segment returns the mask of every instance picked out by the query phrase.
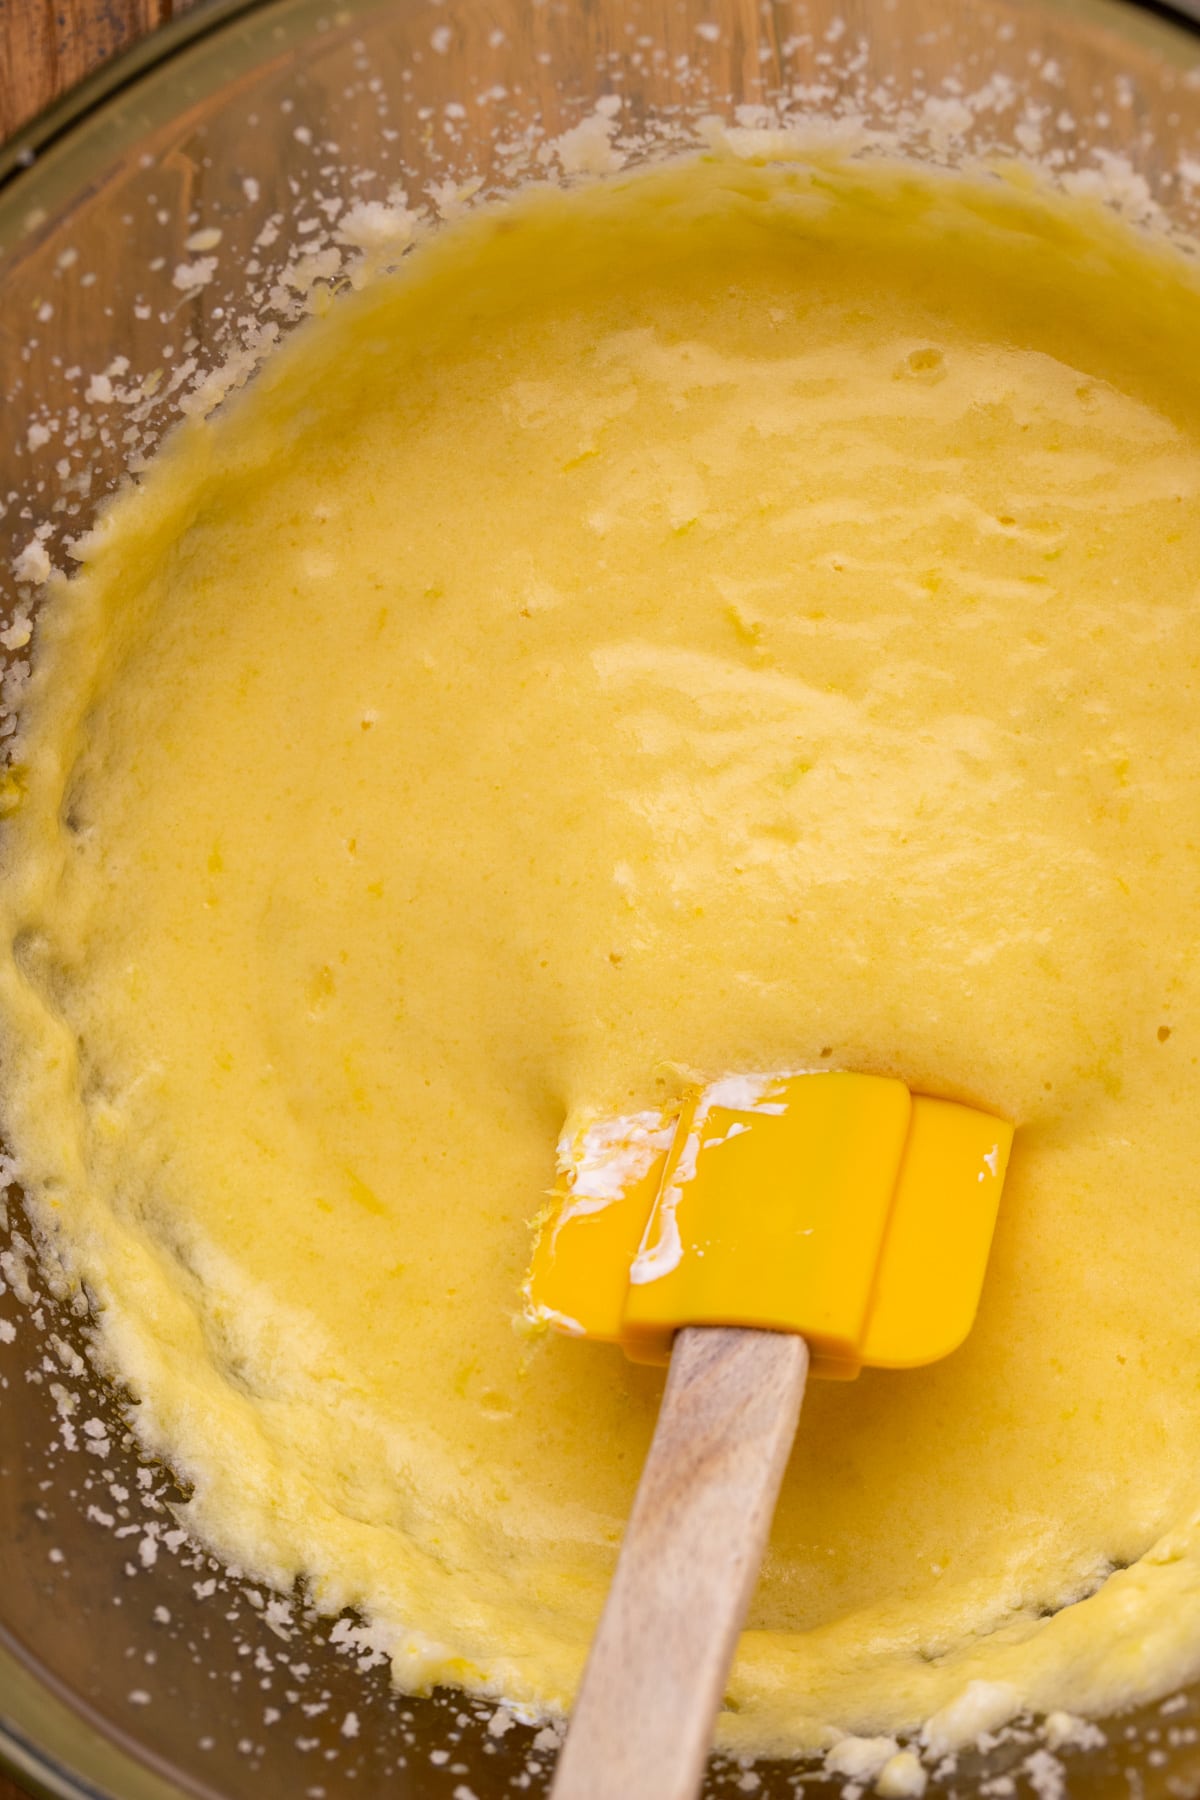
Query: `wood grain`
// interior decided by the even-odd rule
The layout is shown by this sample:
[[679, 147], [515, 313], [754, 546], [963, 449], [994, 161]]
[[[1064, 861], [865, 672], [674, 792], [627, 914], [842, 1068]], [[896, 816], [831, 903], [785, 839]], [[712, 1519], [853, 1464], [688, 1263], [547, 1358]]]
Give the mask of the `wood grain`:
[[659, 1417], [623, 1543], [621, 1554], [555, 1777], [551, 1800], [691, 1800], [700, 1788], [715, 1719], [762, 1556], [801, 1406], [808, 1367], [808, 1349], [801, 1338], [768, 1331], [687, 1327], [677, 1337]]
[[185, 7], [179, 0], [8, 0], [0, 6], [0, 138], [8, 137], [29, 118], [119, 50]]

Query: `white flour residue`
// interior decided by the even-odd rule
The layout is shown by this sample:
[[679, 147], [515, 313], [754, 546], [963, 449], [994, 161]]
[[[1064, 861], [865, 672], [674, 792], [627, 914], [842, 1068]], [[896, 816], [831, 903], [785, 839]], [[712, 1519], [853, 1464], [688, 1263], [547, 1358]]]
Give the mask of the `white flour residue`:
[[572, 128], [558, 136], [550, 147], [565, 175], [600, 175], [615, 172], [624, 165], [627, 156], [613, 143], [617, 130], [616, 115], [622, 103], [619, 96], [604, 96], [597, 104], [594, 112]]
[[13, 560], [13, 572], [18, 582], [39, 585], [48, 580], [52, 569], [50, 558], [40, 535], [34, 535]]
[[873, 1780], [900, 1748], [895, 1737], [864, 1737], [849, 1735], [841, 1739], [826, 1753], [824, 1766], [829, 1773], [846, 1777], [853, 1780]]
[[929, 1719], [922, 1734], [923, 1742], [935, 1754], [953, 1751], [1006, 1724], [1020, 1711], [1021, 1696], [1010, 1684], [973, 1680], [967, 1684], [963, 1692]]
[[[704, 1086], [696, 1100], [686, 1140], [652, 1214], [630, 1272], [631, 1284], [644, 1285], [669, 1275], [683, 1260], [683, 1244], [676, 1214], [685, 1188], [695, 1178], [701, 1151], [717, 1148], [752, 1128], [752, 1116], [782, 1116], [787, 1110], [787, 1102], [779, 1097], [783, 1085], [801, 1070], [780, 1072], [726, 1075]], [[705, 1140], [704, 1129], [712, 1112], [717, 1109], [747, 1116], [734, 1119], [722, 1136]]]
[[356, 200], [344, 212], [334, 234], [336, 242], [344, 248], [357, 252], [358, 256], [350, 271], [352, 286], [361, 287], [377, 272], [400, 257], [415, 240], [420, 216], [408, 207], [406, 194], [403, 189], [394, 189], [387, 200]]
[[[569, 1121], [558, 1141], [557, 1156], [561, 1196], [557, 1213], [541, 1227], [550, 1231], [552, 1250], [563, 1228], [582, 1218], [597, 1215], [625, 1199], [669, 1149], [675, 1133], [678, 1109], [672, 1106], [590, 1120], [581, 1124]], [[551, 1326], [571, 1336], [586, 1336], [585, 1327], [573, 1317], [534, 1299], [528, 1278], [524, 1288], [526, 1321]]]
[[677, 1211], [684, 1187], [695, 1177], [700, 1148], [700, 1134], [706, 1113], [699, 1102], [692, 1125], [674, 1168], [671, 1181], [664, 1187], [649, 1221], [641, 1244], [630, 1269], [630, 1282], [634, 1285], [643, 1285], [662, 1278], [679, 1266], [683, 1256], [683, 1246], [677, 1218]]
[[704, 1092], [704, 1104], [705, 1116], [715, 1108], [777, 1116], [786, 1112], [786, 1103], [773, 1098], [789, 1076], [777, 1074], [729, 1075], [709, 1085]]
[[876, 1792], [885, 1800], [918, 1800], [924, 1793], [928, 1780], [927, 1772], [913, 1749], [908, 1748], [897, 1751], [885, 1764], [876, 1779]]
[[1047, 1715], [1043, 1724], [1043, 1735], [1049, 1750], [1054, 1751], [1069, 1747], [1088, 1749], [1102, 1747], [1107, 1740], [1104, 1731], [1092, 1722], [1062, 1710], [1056, 1710]]
[[176, 266], [172, 276], [173, 285], [182, 292], [189, 293], [207, 285], [215, 276], [217, 268], [217, 260], [215, 256], [206, 256], [189, 263], [181, 263]]
[[656, 1160], [670, 1147], [677, 1121], [674, 1111], [659, 1109], [594, 1121], [559, 1143], [559, 1167], [568, 1182], [568, 1195], [554, 1230], [577, 1218], [593, 1214], [622, 1199], [628, 1190], [645, 1178]]
[[548, 1325], [567, 1335], [581, 1338], [587, 1335], [585, 1327], [577, 1320], [559, 1310], [539, 1302], [530, 1302], [530, 1317], [543, 1324]]

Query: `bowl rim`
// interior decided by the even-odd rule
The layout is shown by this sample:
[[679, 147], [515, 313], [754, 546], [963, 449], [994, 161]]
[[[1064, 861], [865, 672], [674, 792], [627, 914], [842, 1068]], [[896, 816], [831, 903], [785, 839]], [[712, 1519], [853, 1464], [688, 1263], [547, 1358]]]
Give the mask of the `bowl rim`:
[[[88, 1708], [56, 1691], [56, 1683], [0, 1624], [0, 1777], [7, 1776], [39, 1800], [178, 1800], [184, 1790], [88, 1716]], [[216, 35], [241, 16], [266, 12], [286, 0], [199, 0], [121, 49], [27, 120], [0, 148], [0, 195], [6, 198], [43, 155], [92, 116], [144, 78], [206, 38]], [[1200, 0], [1107, 0], [1114, 12], [1152, 17], [1183, 32], [1200, 46]], [[37, 1740], [10, 1712], [10, 1696], [17, 1701], [16, 1712], [37, 1714]], [[100, 1781], [88, 1770], [99, 1757], [108, 1765]], [[195, 1795], [212, 1793], [209, 1789], [192, 1788]]]
[[[23, 175], [43, 153], [95, 111], [157, 67], [208, 35], [214, 35], [237, 16], [267, 9], [276, 0], [198, 0], [186, 10], [171, 17], [119, 51], [32, 116], [7, 140], [0, 143], [0, 193]], [[1200, 0], [1111, 0], [1114, 9], [1153, 16], [1200, 41]]]
[[[65, 136], [85, 118], [160, 65], [208, 35], [216, 33], [238, 15], [267, 9], [273, 0], [198, 0], [186, 11], [176, 14], [114, 54], [28, 119], [12, 137], [0, 144], [0, 191], [19, 178], [59, 139]], [[1145, 0], [1146, 5], [1166, 4], [1166, 0]], [[1128, 4], [1140, 4], [1143, 0], [1124, 0]]]
[[61, 1692], [51, 1673], [22, 1649], [6, 1628], [0, 1625], [0, 1775], [8, 1776], [38, 1800], [177, 1800], [188, 1790], [164, 1779], [160, 1771], [101, 1726], [78, 1700]]

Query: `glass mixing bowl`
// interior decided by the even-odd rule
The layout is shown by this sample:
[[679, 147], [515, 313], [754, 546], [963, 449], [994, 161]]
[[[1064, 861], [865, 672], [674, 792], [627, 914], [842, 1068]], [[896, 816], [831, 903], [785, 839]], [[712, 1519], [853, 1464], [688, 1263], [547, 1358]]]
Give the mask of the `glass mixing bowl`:
[[[633, 163], [693, 141], [707, 118], [748, 134], [803, 120], [856, 146], [896, 144], [943, 163], [994, 153], [1038, 158], [1066, 182], [1100, 191], [1138, 217], [1200, 239], [1200, 38], [1182, 15], [1098, 0], [544, 0], [280, 0], [252, 7], [227, 0], [187, 16], [94, 78], [0, 154], [0, 372], [7, 427], [0, 441], [6, 685], [0, 735], [10, 733], [39, 577], [182, 409], [204, 409], [249, 372], [266, 347], [364, 265], [400, 255], [387, 204], [397, 196], [443, 214], [533, 176], [566, 178], [589, 157]], [[406, 1700], [358, 1648], [354, 1620], [318, 1621], [300, 1592], [283, 1599], [214, 1564], [175, 1526], [171, 1472], [144, 1464], [122, 1421], [119, 1395], [87, 1366], [87, 1312], [51, 1292], [35, 1261], [19, 1188], [9, 1184], [0, 1273], [0, 1761], [41, 1794], [167, 1797], [499, 1796], [546, 1791], [554, 1737], [454, 1693]], [[930, 1795], [1062, 1791], [1181, 1800], [1200, 1792], [1200, 1689], [1107, 1724], [1105, 1745], [1049, 1757], [1039, 1737], [1018, 1731], [934, 1774]], [[772, 1797], [843, 1786], [796, 1766], [713, 1763], [707, 1792]]]

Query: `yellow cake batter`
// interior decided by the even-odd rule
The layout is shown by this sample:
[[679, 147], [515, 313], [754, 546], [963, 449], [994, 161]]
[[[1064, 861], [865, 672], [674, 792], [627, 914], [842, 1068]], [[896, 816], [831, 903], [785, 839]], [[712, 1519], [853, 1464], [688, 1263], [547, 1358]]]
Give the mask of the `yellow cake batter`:
[[723, 156], [482, 211], [304, 330], [213, 423], [190, 423], [100, 522], [45, 612], [21, 750], [24, 800], [6, 830], [0, 914], [5, 1123], [60, 1253], [97, 1296], [108, 1354], [137, 1395], [139, 1431], [196, 1485], [191, 1520], [212, 1546], [280, 1585], [305, 1571], [323, 1605], [363, 1607], [407, 1686], [446, 1678], [554, 1710], [568, 1705], [610, 1574], [662, 1381], [604, 1348], [519, 1331], [520, 1286], [565, 1115], [653, 1106], [691, 1073], [815, 1066], [875, 1069], [1006, 1112], [1020, 1127], [981, 1317], [968, 1346], [940, 1366], [813, 1391], [721, 1727], [725, 1743], [786, 1750], [927, 1721], [945, 1736], [1028, 1703], [1088, 1712], [1168, 1686], [1200, 1667], [1200, 1209], [1196, 1168], [1200, 862], [1200, 294], [1189, 266], [1091, 208], [1009, 183], [815, 162], [767, 169]]

